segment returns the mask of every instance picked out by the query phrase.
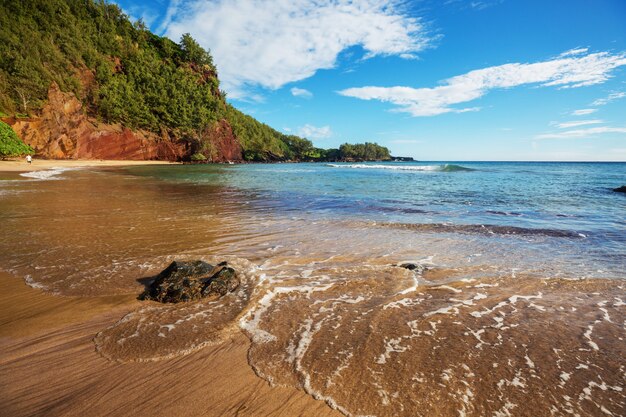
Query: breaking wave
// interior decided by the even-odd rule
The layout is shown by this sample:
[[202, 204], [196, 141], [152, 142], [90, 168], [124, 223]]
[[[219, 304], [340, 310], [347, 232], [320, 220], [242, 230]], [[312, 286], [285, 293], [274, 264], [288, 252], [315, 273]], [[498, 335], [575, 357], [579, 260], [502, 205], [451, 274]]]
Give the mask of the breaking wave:
[[444, 172], [474, 171], [474, 169], [454, 164], [432, 165], [395, 165], [373, 164], [357, 163], [355, 164], [327, 164], [327, 166], [335, 168], [369, 169], [383, 169], [399, 171], [421, 171]]
[[72, 170], [72, 168], [54, 167], [48, 170], [34, 171], [19, 174], [22, 175], [21, 176], [38, 180], [59, 180], [58, 176], [64, 172]]

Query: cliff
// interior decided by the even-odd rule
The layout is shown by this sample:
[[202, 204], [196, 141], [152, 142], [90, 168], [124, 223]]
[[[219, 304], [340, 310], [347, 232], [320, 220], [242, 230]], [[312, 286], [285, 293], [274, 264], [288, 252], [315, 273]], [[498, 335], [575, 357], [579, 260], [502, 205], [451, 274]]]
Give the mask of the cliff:
[[[88, 117], [80, 100], [72, 93], [62, 92], [57, 84], [53, 82], [48, 91], [48, 98], [38, 115], [27, 118], [6, 118], [2, 120], [9, 124], [25, 143], [33, 148], [38, 156], [53, 159], [110, 159], [133, 160], [161, 160], [178, 161], [187, 159], [193, 150], [191, 142], [174, 138], [164, 131], [160, 135], [146, 130], [132, 130], [119, 124], [109, 124], [100, 122], [92, 117]], [[242, 150], [227, 121], [222, 120], [202, 133], [203, 139], [212, 145], [211, 152], [207, 154], [208, 160], [215, 162], [236, 161], [241, 160]]]
[[0, 118], [12, 126], [13, 130], [43, 158], [91, 158], [188, 160], [194, 154], [203, 154], [207, 161], [237, 161], [243, 159], [266, 160], [289, 151], [283, 140], [285, 135], [236, 110], [228, 103], [219, 87], [218, 73], [210, 54], [187, 33], [177, 42], [152, 34], [142, 22], [131, 22], [117, 5], [98, 0], [22, 0], [15, 2], [0, 2], [0, 88]]

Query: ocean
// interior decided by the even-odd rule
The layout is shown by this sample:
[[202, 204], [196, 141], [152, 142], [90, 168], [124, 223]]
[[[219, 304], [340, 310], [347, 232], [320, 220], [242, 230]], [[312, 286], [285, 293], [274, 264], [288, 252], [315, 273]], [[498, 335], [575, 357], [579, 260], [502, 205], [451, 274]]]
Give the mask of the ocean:
[[[226, 259], [240, 273], [242, 284], [236, 292], [218, 300], [170, 305], [147, 302], [95, 336], [95, 347], [102, 356], [119, 362], [157, 360], [183, 355], [222, 340], [234, 331], [243, 331], [251, 340], [248, 361], [257, 374], [272, 384], [296, 386], [347, 415], [561, 415], [571, 412], [583, 415], [626, 414], [624, 377], [625, 373], [626, 196], [611, 190], [626, 183], [626, 163], [426, 162], [328, 163], [153, 166], [43, 171], [0, 181], [0, 266], [35, 287], [62, 296], [90, 297], [108, 294], [142, 293], [142, 283], [176, 260], [201, 259], [214, 264]], [[412, 271], [397, 265], [414, 263]]]
[[464, 261], [478, 252], [489, 265], [497, 264], [557, 276], [586, 277], [619, 277], [626, 269], [626, 198], [611, 190], [626, 182], [626, 163], [543, 163], [511, 162], [414, 162], [381, 163], [277, 164], [241, 165], [207, 169], [202, 166], [167, 168], [134, 168], [135, 172], [167, 181], [200, 184], [218, 184], [254, 197], [243, 197], [258, 206], [261, 212], [270, 211], [277, 216], [295, 216], [307, 221], [352, 223], [361, 221], [364, 226], [410, 231], [426, 240], [463, 240], [466, 247], [456, 260]]

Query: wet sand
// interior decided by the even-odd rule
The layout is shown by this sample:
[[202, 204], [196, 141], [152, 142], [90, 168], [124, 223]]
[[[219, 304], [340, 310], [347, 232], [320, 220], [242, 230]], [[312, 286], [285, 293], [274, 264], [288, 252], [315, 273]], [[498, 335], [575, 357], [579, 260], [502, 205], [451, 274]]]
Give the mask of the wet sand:
[[[432, 416], [626, 415], [626, 331], [623, 275], [608, 279], [554, 276], [546, 269], [539, 274], [515, 269], [516, 252], [495, 234], [488, 234], [489, 245], [477, 251], [470, 244], [483, 234], [470, 229], [448, 237], [429, 230], [357, 222], [319, 221], [276, 211], [272, 202], [214, 181], [225, 172], [207, 166], [205, 184], [156, 180], [141, 173], [159, 168], [98, 168], [60, 172], [51, 180], [26, 180], [17, 173], [6, 173], [0, 200], [0, 268], [13, 274], [0, 275], [4, 298], [0, 299], [0, 410], [2, 415], [229, 415], [341, 415], [326, 404], [347, 415]], [[238, 290], [217, 300], [165, 305], [135, 300], [146, 281], [174, 260], [201, 259], [212, 264], [226, 260], [239, 272], [242, 283]], [[393, 265], [404, 260], [419, 264], [413, 272]], [[187, 170], [168, 166], [170, 175], [183, 175]], [[532, 239], [559, 238], [542, 234]]]
[[130, 166], [159, 165], [176, 164], [176, 163], [164, 161], [147, 161], [143, 160], [139, 161], [127, 160], [47, 160], [34, 158], [30, 165], [24, 159], [0, 160], [0, 172], [22, 172], [37, 171], [55, 168], [70, 168], [93, 167], [109, 167]]
[[301, 391], [290, 387], [273, 387], [253, 373], [246, 358], [250, 342], [241, 332], [222, 342], [188, 355], [156, 362], [119, 363], [105, 359], [95, 351], [93, 339], [97, 332], [113, 324], [140, 303], [130, 296], [74, 298], [52, 296], [27, 286], [20, 279], [0, 272], [0, 284], [4, 290], [0, 305], [0, 400], [2, 415], [11, 416], [100, 416], [104, 415], [169, 416], [218, 416], [222, 415], [253, 416], [340, 416], [324, 403], [315, 400]]

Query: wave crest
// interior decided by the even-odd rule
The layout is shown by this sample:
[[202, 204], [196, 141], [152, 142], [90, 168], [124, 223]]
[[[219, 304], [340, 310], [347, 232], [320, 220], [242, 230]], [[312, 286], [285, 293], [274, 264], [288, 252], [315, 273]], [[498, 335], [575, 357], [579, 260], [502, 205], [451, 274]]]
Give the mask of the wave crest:
[[59, 180], [58, 176], [64, 172], [74, 170], [75, 168], [54, 167], [47, 170], [34, 171], [22, 173], [21, 172], [20, 176], [31, 178], [38, 180]]
[[354, 164], [327, 164], [327, 166], [334, 168], [368, 169], [381, 169], [399, 171], [417, 171], [446, 172], [475, 171], [474, 169], [454, 164], [432, 165], [394, 165], [374, 164], [356, 163]]

